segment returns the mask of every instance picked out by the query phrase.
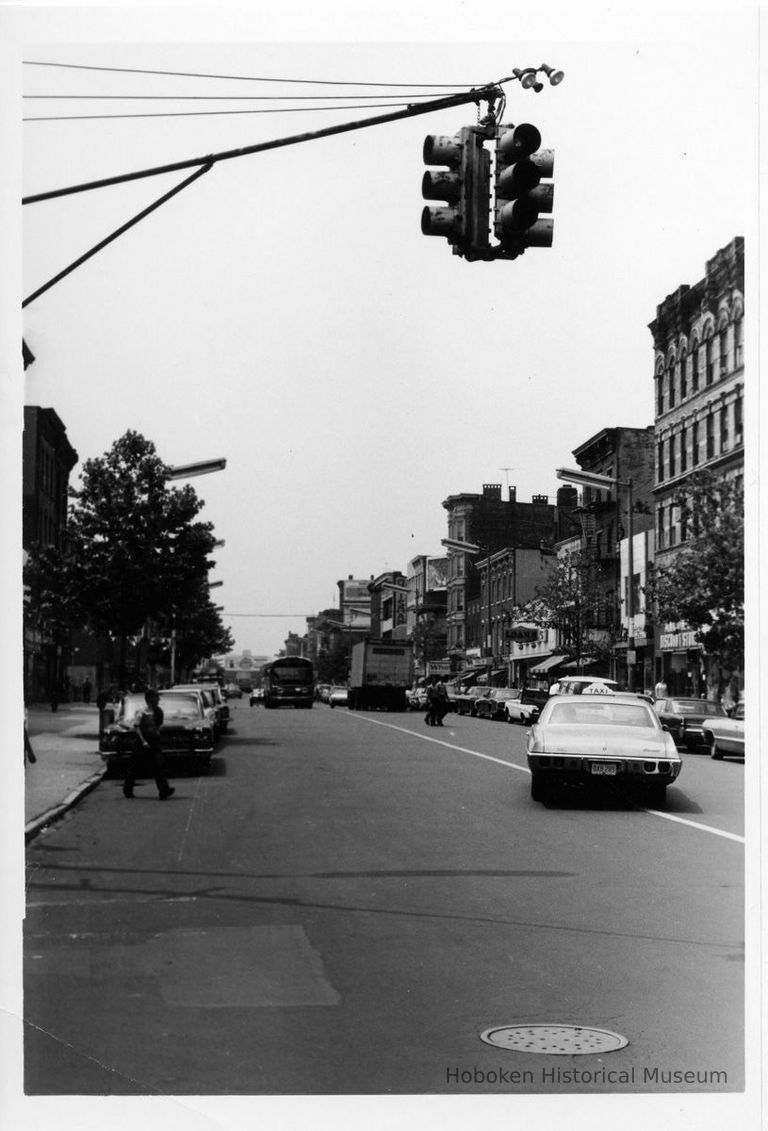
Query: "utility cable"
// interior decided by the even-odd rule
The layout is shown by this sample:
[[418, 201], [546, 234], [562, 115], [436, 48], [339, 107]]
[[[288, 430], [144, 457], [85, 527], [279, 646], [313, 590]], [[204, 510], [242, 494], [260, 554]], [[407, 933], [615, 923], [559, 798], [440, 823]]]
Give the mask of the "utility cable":
[[209, 163], [198, 169], [181, 183], [166, 193], [92, 248], [22, 301], [22, 309], [28, 305], [121, 235], [211, 169], [213, 162]]
[[171, 163], [165, 165], [32, 195], [22, 198], [22, 204], [29, 204], [157, 175], [262, 152], [408, 118], [483, 100], [493, 104], [503, 95], [498, 82], [466, 92], [420, 104], [392, 113], [329, 127], [317, 131], [290, 136], [218, 153]]
[[168, 70], [75, 64], [29, 60], [24, 60], [22, 65], [119, 73], [148, 74], [168, 76], [201, 78], [225, 80], [295, 84], [367, 87], [418, 87], [436, 89], [440, 87], [465, 87], [473, 84], [459, 83], [385, 83], [345, 80], [323, 80], [267, 77], [244, 75], [217, 74]]
[[371, 109], [403, 106], [403, 101], [391, 103], [378, 103], [363, 105], [352, 105], [308, 107], [284, 107], [265, 109], [235, 110], [185, 111], [104, 114], [54, 115], [30, 116], [21, 119], [26, 122], [41, 121], [114, 120], [214, 116], [303, 113], [358, 109]]

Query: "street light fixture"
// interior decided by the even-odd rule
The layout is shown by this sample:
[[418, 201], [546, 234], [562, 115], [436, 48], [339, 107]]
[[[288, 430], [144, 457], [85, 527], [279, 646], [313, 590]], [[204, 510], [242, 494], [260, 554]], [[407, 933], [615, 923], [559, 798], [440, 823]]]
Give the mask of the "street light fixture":
[[[634, 680], [634, 603], [633, 580], [634, 575], [633, 526], [633, 482], [631, 478], [626, 479], [575, 469], [556, 469], [556, 476], [559, 480], [583, 486], [594, 487], [599, 489], [607, 487], [626, 488], [628, 492], [628, 548], [627, 563], [628, 575], [627, 598], [628, 638], [627, 661], [627, 675], [628, 687], [632, 691]], [[621, 605], [620, 581], [621, 577], [620, 558], [619, 554], [619, 609]]]
[[219, 471], [223, 471], [226, 467], [226, 459], [223, 458], [208, 460], [182, 465], [169, 467], [169, 479], [184, 479], [207, 474]]

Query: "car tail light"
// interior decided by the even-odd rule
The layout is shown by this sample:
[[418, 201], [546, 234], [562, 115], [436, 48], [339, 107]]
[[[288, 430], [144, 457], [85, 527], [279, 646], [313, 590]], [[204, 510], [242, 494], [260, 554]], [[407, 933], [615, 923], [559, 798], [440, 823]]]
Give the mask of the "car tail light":
[[545, 749], [544, 741], [538, 729], [534, 726], [530, 733], [528, 744], [528, 753], [543, 753]]

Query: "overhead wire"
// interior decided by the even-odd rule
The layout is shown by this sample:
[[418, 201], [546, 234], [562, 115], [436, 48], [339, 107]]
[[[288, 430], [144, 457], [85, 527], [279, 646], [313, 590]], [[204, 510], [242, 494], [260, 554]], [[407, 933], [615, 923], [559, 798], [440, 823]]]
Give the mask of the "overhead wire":
[[50, 115], [24, 116], [21, 121], [63, 121], [141, 119], [211, 116], [304, 113], [358, 109], [383, 109], [409, 106], [407, 101], [390, 102], [299, 107], [279, 107], [256, 109], [193, 111], [166, 111], [135, 113], [100, 114]]
[[119, 73], [145, 74], [227, 80], [233, 81], [278, 82], [293, 84], [325, 85], [367, 87], [418, 87], [434, 89], [441, 87], [465, 87], [483, 84], [459, 83], [382, 83], [366, 81], [281, 78], [245, 75], [238, 75], [166, 70], [143, 68], [133, 68], [98, 65], [75, 64], [59, 62], [32, 60], [24, 60], [22, 65]]

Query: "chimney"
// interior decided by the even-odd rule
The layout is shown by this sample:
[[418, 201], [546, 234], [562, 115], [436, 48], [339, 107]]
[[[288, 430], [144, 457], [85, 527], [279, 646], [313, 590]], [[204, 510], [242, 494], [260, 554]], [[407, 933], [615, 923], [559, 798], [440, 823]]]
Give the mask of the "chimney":
[[483, 497], [501, 499], [501, 495], [502, 489], [501, 484], [483, 484], [483, 488], [482, 491]]
[[508, 490], [509, 490], [509, 502], [516, 502], [516, 486], [510, 486]]

